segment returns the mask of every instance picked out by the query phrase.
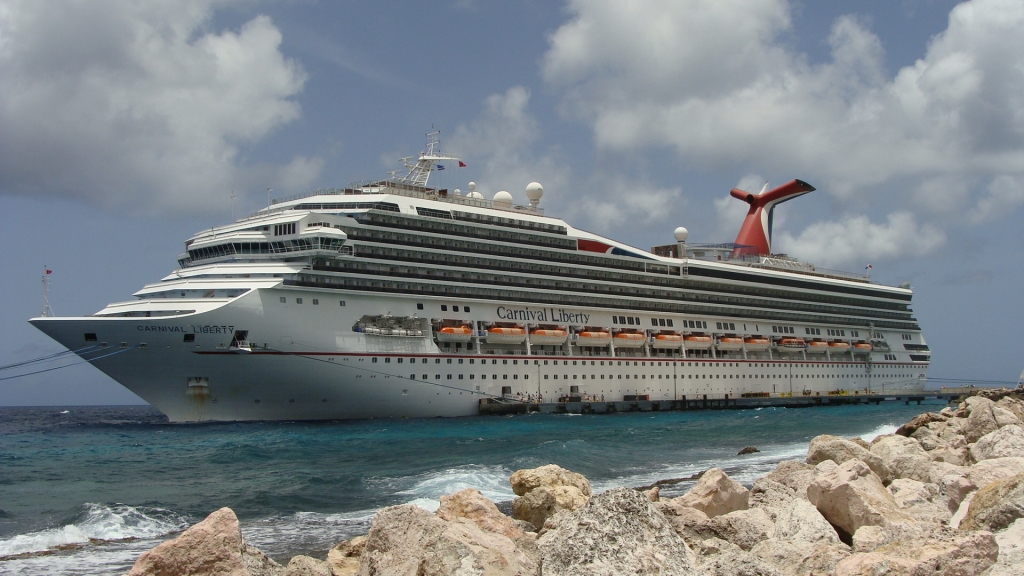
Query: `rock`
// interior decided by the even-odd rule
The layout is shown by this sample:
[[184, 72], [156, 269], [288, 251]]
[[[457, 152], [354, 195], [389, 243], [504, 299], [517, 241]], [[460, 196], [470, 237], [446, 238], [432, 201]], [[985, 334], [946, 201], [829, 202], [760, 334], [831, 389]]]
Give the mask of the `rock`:
[[792, 501], [797, 498], [795, 490], [778, 482], [763, 477], [756, 479], [750, 491], [749, 508], [763, 509], [774, 522], [780, 511]]
[[1024, 573], [1024, 519], [1018, 519], [1005, 530], [995, 534], [995, 538], [999, 548], [998, 560], [986, 574], [986, 576], [1019, 576]]
[[968, 576], [979, 575], [995, 563], [998, 555], [998, 550], [995, 539], [990, 532], [960, 532], [946, 528], [932, 533], [926, 538], [918, 538], [893, 542], [868, 553], [856, 553], [838, 563], [835, 570], [835, 576], [919, 575]]
[[658, 509], [665, 517], [673, 529], [689, 546], [694, 547], [709, 536], [706, 527], [710, 519], [703, 511], [684, 505], [676, 499], [661, 500], [655, 504]]
[[300, 555], [291, 558], [284, 571], [284, 576], [333, 576], [331, 567], [327, 562], [315, 559], [308, 556]]
[[1001, 458], [993, 458], [981, 461], [967, 469], [965, 476], [972, 484], [979, 487], [983, 487], [992, 482], [1020, 474], [1024, 472], [1024, 458], [1020, 457], [1003, 457]]
[[1015, 415], [1018, 420], [1024, 422], [1024, 402], [1018, 399], [1011, 397], [1004, 397], [996, 402], [997, 406], [1010, 412]]
[[935, 524], [944, 524], [951, 518], [952, 512], [943, 497], [939, 486], [931, 483], [924, 483], [910, 479], [896, 479], [887, 488], [893, 496], [899, 508], [920, 522], [925, 522]]
[[785, 576], [802, 576], [831, 574], [840, 561], [850, 555], [849, 549], [843, 544], [837, 544], [833, 545], [822, 542], [816, 543], [786, 541], [773, 538], [758, 543], [751, 551], [752, 554], [764, 560]]
[[960, 524], [960, 528], [964, 530], [979, 530], [998, 531], [1007, 527], [1018, 519], [1024, 517], [1024, 473], [991, 483], [980, 489], [975, 495], [969, 506], [966, 516]]
[[658, 502], [660, 498], [660, 486], [655, 486], [647, 490], [643, 491], [644, 496], [648, 498], [649, 501], [654, 502]]
[[[748, 551], [759, 542], [770, 537], [776, 528], [764, 510], [756, 509], [749, 509], [736, 511], [710, 518], [705, 526], [714, 536], [720, 538], [738, 546], [742, 549]], [[704, 527], [699, 527], [698, 532]]]
[[176, 538], [163, 543], [139, 556], [130, 572], [130, 576], [158, 576], [184, 574], [206, 575], [249, 576], [278, 575], [283, 572], [283, 568], [254, 547], [245, 543], [241, 534], [237, 517], [230, 508], [225, 507], [214, 512], [205, 519], [189, 528]]
[[994, 458], [1009, 457], [1024, 457], [1024, 429], [1017, 425], [1011, 424], [1002, 427], [979, 438], [969, 449], [971, 457], [976, 462]]
[[544, 532], [537, 541], [545, 576], [608, 575], [630, 574], [639, 575], [696, 575], [687, 547], [673, 530], [667, 520], [648, 499], [634, 489], [620, 488], [607, 491], [592, 498], [582, 507], [574, 511], [561, 513], [549, 519]]
[[[890, 480], [897, 478], [908, 478], [928, 483], [931, 479], [931, 467], [932, 461], [930, 457], [917, 440], [898, 435], [887, 435], [871, 445], [871, 452], [884, 462], [886, 467], [892, 474]], [[889, 484], [883, 477], [883, 483]]]
[[864, 462], [886, 483], [890, 480], [890, 473], [882, 459], [870, 451], [857, 444], [836, 436], [826, 435], [821, 435], [814, 438], [809, 445], [806, 463], [816, 465], [824, 461], [830, 460], [838, 464], [855, 459]]
[[931, 428], [925, 427], [921, 427], [908, 436], [918, 441], [918, 442], [924, 450], [929, 452], [945, 446], [940, 438]]
[[977, 396], [967, 398], [966, 402], [969, 413], [963, 428], [964, 435], [968, 443], [973, 443], [983, 436], [998, 429], [999, 425], [993, 412], [993, 408], [996, 404], [988, 399]]
[[969, 506], [971, 502], [976, 494], [976, 491], [967, 495], [949, 521], [949, 526], [954, 529], [959, 528], [959, 525], [966, 516], [969, 510]]
[[849, 460], [830, 471], [819, 475], [808, 488], [808, 498], [829, 523], [841, 530], [850, 538], [862, 526], [869, 525], [885, 527], [894, 536], [901, 537], [918, 532], [913, 518], [899, 509], [893, 497], [885, 488], [878, 477], [865, 463], [858, 460]]
[[730, 478], [720, 468], [712, 468], [706, 472], [689, 492], [677, 499], [681, 504], [701, 510], [710, 517], [748, 508], [749, 500], [749, 490]]
[[452, 522], [459, 518], [464, 518], [474, 523], [484, 531], [500, 534], [514, 540], [523, 536], [524, 532], [516, 522], [501, 512], [493, 502], [484, 496], [478, 490], [469, 488], [440, 498], [440, 505], [435, 514], [441, 519]]
[[699, 557], [699, 573], [708, 576], [782, 576], [781, 572], [775, 567], [754, 554], [743, 550], [735, 545], [717, 538], [712, 538], [701, 543], [698, 553]]
[[815, 476], [815, 466], [795, 460], [790, 460], [781, 462], [770, 472], [762, 479], [770, 480], [788, 487], [794, 491], [796, 497], [806, 498], [806, 488], [813, 480]]
[[936, 422], [944, 422], [949, 419], [949, 415], [938, 413], [930, 412], [917, 415], [910, 422], [899, 427], [895, 433], [902, 436], [908, 437], [913, 435], [919, 429], [926, 426], [931, 423]]
[[327, 561], [332, 571], [333, 576], [353, 576], [357, 573], [361, 556], [365, 546], [367, 536], [363, 535], [340, 543], [330, 549], [327, 556]]
[[747, 446], [739, 451], [737, 455], [742, 455], [761, 452], [760, 451], [757, 447], [752, 446]]
[[523, 496], [530, 491], [542, 486], [551, 488], [563, 486], [571, 486], [576, 488], [585, 496], [589, 498], [592, 494], [589, 482], [583, 475], [564, 469], [554, 464], [550, 464], [539, 468], [518, 470], [509, 478], [514, 493], [519, 496]]
[[871, 444], [859, 436], [858, 436], [848, 438], [849, 441], [854, 443], [866, 449], [870, 450]]
[[853, 550], [856, 552], [870, 552], [890, 542], [891, 538], [889, 533], [883, 528], [879, 526], [870, 526], [866, 525], [859, 528], [853, 535]]
[[966, 496], [978, 488], [964, 476], [950, 474], [942, 477], [939, 484], [941, 492], [946, 499], [948, 509], [955, 512], [959, 507]]
[[591, 495], [591, 488], [586, 478], [579, 474], [563, 469], [556, 465], [549, 465], [538, 468], [519, 470], [510, 477], [513, 490], [518, 496], [512, 503], [513, 515], [516, 519], [528, 521], [538, 530], [542, 528], [547, 518], [562, 510], [575, 510], [584, 505]]
[[468, 519], [460, 517], [448, 522], [414, 505], [403, 505], [384, 508], [375, 515], [362, 553], [358, 572], [359, 576], [408, 575], [438, 575], [473, 574], [493, 576], [513, 576], [519, 574], [537, 574], [539, 570], [535, 559], [522, 550], [509, 538], [501, 534], [485, 531]]
[[795, 499], [779, 512], [775, 522], [771, 537], [778, 540], [785, 540], [797, 542], [840, 544], [840, 540], [834, 528], [821, 514], [814, 505], [802, 499]]
[[966, 447], [952, 448], [943, 446], [932, 450], [928, 453], [932, 460], [936, 462], [943, 462], [959, 466], [963, 466], [970, 463], [970, 455]]

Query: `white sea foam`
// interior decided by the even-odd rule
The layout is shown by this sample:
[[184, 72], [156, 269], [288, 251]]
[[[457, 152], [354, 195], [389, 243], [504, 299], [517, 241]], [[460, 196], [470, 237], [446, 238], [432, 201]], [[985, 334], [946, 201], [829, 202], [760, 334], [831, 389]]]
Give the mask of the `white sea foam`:
[[[508, 479], [513, 471], [497, 466], [478, 466], [470, 465], [426, 473], [417, 479], [413, 486], [397, 493], [400, 495], [413, 497], [411, 502], [427, 509], [436, 509], [440, 497], [468, 488], [475, 488], [488, 498], [496, 502], [510, 500], [514, 497]], [[432, 500], [436, 504], [426, 504], [426, 500]]]
[[879, 435], [894, 434], [899, 426], [894, 424], [883, 424], [868, 432], [860, 435], [860, 438], [868, 442], [870, 442]]
[[89, 503], [84, 505], [84, 511], [76, 522], [63, 526], [19, 535], [0, 541], [0, 557], [44, 551], [63, 546], [82, 544], [97, 540], [102, 541], [122, 540], [130, 538], [151, 538], [178, 531], [188, 526], [188, 522], [182, 517], [164, 510], [139, 508], [119, 504], [111, 506]]

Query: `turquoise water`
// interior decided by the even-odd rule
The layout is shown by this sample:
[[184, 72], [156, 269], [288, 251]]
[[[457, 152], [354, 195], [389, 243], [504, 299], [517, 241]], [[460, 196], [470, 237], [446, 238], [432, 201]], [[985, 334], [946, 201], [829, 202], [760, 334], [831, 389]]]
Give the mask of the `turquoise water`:
[[[221, 506], [233, 507], [240, 519], [245, 537], [280, 561], [300, 552], [322, 557], [331, 544], [365, 532], [375, 511], [384, 506], [412, 502], [433, 510], [440, 496], [471, 486], [498, 502], [513, 498], [507, 477], [517, 469], [553, 463], [586, 475], [597, 491], [617, 486], [638, 486], [719, 466], [745, 484], [771, 469], [780, 460], [804, 457], [809, 439], [821, 433], [869, 437], [891, 431], [920, 412], [940, 409], [942, 404], [935, 401], [918, 406], [889, 401], [878, 406], [580, 415], [531, 415], [413, 420], [375, 420], [351, 422], [172, 425], [150, 407], [0, 408], [0, 574], [124, 574], [138, 554]], [[762, 452], [738, 457], [737, 450], [751, 444]], [[673, 489], [685, 492], [688, 483]]]

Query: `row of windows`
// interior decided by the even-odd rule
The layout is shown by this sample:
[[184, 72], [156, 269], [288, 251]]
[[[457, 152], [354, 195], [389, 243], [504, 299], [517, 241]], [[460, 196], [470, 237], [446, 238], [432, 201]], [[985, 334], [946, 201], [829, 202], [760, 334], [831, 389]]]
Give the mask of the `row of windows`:
[[[846, 330], [840, 329], [828, 329], [826, 333], [830, 336], [835, 336], [846, 337]], [[850, 336], [853, 337], [859, 337], [859, 331], [852, 330]]]
[[278, 224], [274, 225], [274, 235], [277, 236], [295, 234], [296, 230], [296, 222], [284, 224]]
[[[616, 299], [570, 294], [549, 293], [537, 290], [529, 292], [445, 283], [408, 282], [397, 280], [334, 275], [329, 276], [300, 274], [294, 279], [284, 279], [284, 285], [330, 289], [342, 289], [467, 298], [476, 298], [533, 304], [554, 304], [581, 307], [626, 308], [648, 310], [653, 312], [695, 315], [726, 315], [756, 319], [777, 319], [802, 323], [842, 323], [853, 324], [862, 323], [862, 319], [740, 309], [724, 309], [717, 307], [659, 301], [641, 300], [624, 301]], [[916, 330], [920, 329], [916, 324], [881, 321], [875, 321], [876, 325], [885, 328]]]
[[186, 267], [193, 262], [206, 259], [237, 255], [282, 254], [314, 250], [321, 250], [333, 252], [338, 252], [344, 243], [344, 239], [314, 236], [310, 238], [301, 238], [282, 241], [264, 242], [232, 242], [187, 250], [188, 257], [179, 261], [180, 266]]
[[[589, 283], [537, 277], [491, 274], [445, 269], [395, 265], [383, 262], [361, 261], [337, 261], [331, 270], [339, 269], [385, 276], [396, 276], [405, 279], [434, 279], [449, 282], [462, 282], [473, 285], [465, 288], [472, 290], [481, 285], [491, 285], [527, 288], [531, 290], [561, 290], [602, 294], [632, 298], [641, 297], [691, 302], [705, 301], [712, 305], [725, 298], [709, 295], [684, 293], [673, 291], [604, 283]], [[818, 307], [794, 302], [776, 301], [748, 302], [738, 298], [728, 300], [740, 300], [739, 306], [777, 308], [801, 312]], [[746, 317], [764, 317], [746, 312], [739, 312], [731, 315]], [[882, 312], [867, 314], [873, 318], [892, 315]], [[864, 321], [843, 318], [844, 323], [856, 324]], [[801, 315], [797, 321], [819, 323]], [[721, 314], [720, 308], [710, 308], [708, 312]], [[830, 323], [836, 321], [830, 318], [819, 322]], [[780, 313], [773, 316], [780, 319], [787, 315]], [[325, 267], [314, 267], [319, 271]]]
[[[639, 326], [641, 322], [639, 317], [613, 316], [613, 323], [623, 325], [635, 325]], [[657, 319], [652, 319], [656, 326]]]
[[[799, 362], [795, 363], [773, 362], [716, 362], [686, 361], [670, 362], [666, 361], [580, 360], [536, 360], [532, 361], [534, 366], [570, 366], [588, 366], [588, 361], [590, 366], [636, 366], [667, 367], [677, 365], [686, 367], [729, 368], [738, 368], [742, 367], [753, 368], [836, 368], [836, 365], [829, 363], [815, 363]], [[488, 359], [491, 365], [499, 365], [498, 359], [453, 358], [445, 358], [445, 364], [451, 365], [453, 363], [475, 365], [479, 359], [479, 365], [488, 365]], [[417, 357], [395, 357], [395, 363], [402, 363], [406, 360], [411, 364], [417, 363]], [[859, 367], [842, 365], [837, 367], [859, 371]], [[418, 360], [423, 364], [429, 363], [429, 358], [423, 357]], [[528, 358], [521, 361], [523, 366], [531, 365]], [[912, 364], [898, 364], [893, 367], [912, 367]], [[512, 358], [511, 365], [519, 365], [520, 360]], [[393, 357], [384, 357], [384, 363], [391, 363]], [[434, 358], [434, 364], [442, 364], [442, 358]], [[509, 365], [509, 359], [501, 359], [501, 365]], [[378, 363], [378, 357], [371, 357], [371, 363]], [[895, 355], [885, 355], [890, 356], [895, 360]]]
[[[304, 300], [302, 297], [295, 297], [295, 304], [303, 304]], [[279, 296], [279, 303], [287, 303], [287, 297], [283, 296]], [[318, 298], [312, 298], [312, 305], [318, 305], [320, 303]], [[343, 299], [338, 302], [341, 307], [346, 306], [346, 303]]]
[[[667, 375], [650, 375], [650, 380], [659, 379], [768, 379], [785, 380], [791, 376], [787, 374], [724, 375], [692, 374], [685, 375], [675, 375], [671, 378]], [[793, 378], [809, 379], [813, 378], [822, 379], [858, 378], [866, 378], [870, 375], [864, 374], [841, 375], [837, 374], [808, 374], [804, 375], [792, 375]], [[607, 380], [623, 379], [646, 380], [648, 375], [614, 375], [608, 374]], [[444, 379], [451, 380], [455, 378], [461, 380], [465, 379], [465, 374], [447, 374]], [[874, 377], [912, 377], [912, 374], [888, 374], [886, 375], [877, 375]], [[606, 375], [596, 375], [590, 374], [590, 380], [606, 380]], [[587, 379], [588, 375], [579, 375], [573, 374], [572, 379]], [[468, 374], [468, 380], [476, 380], [476, 374]], [[422, 374], [421, 380], [429, 380], [429, 374]], [[442, 380], [442, 374], [435, 374], [434, 380]], [[488, 374], [481, 374], [479, 379], [484, 380], [488, 379]], [[492, 374], [490, 378], [497, 381], [500, 375]], [[510, 379], [508, 374], [502, 374], [501, 379], [506, 380]], [[512, 380], [519, 380], [519, 374], [512, 374]], [[552, 380], [559, 380], [559, 375], [550, 375]], [[416, 374], [410, 374], [409, 379], [416, 380]], [[529, 374], [523, 374], [523, 380], [529, 380]], [[569, 375], [563, 375], [563, 380], [570, 380]], [[543, 380], [548, 380], [549, 375], [543, 375]]]
[[417, 218], [411, 216], [380, 212], [368, 212], [353, 216], [358, 222], [403, 229], [451, 235], [527, 244], [572, 250], [576, 249], [576, 241], [565, 238], [537, 235], [515, 231], [498, 229], [488, 226], [478, 226], [438, 220]]
[[735, 323], [721, 322], [716, 322], [716, 326], [718, 330], [723, 330], [736, 331]]
[[794, 334], [795, 332], [794, 328], [789, 326], [772, 326], [772, 333]]
[[805, 326], [805, 334], [810, 335], [821, 335], [820, 328], [806, 328]]
[[[425, 238], [421, 236], [385, 231], [370, 231], [360, 228], [343, 227], [350, 238], [401, 244], [403, 249], [384, 246], [360, 245], [360, 255], [372, 255], [391, 260], [443, 264], [466, 267], [541, 274], [545, 276], [566, 276], [599, 280], [710, 291], [726, 302], [731, 300], [720, 295], [724, 293], [744, 295], [760, 299], [770, 298], [777, 299], [820, 302], [858, 307], [893, 310], [909, 314], [907, 305], [899, 302], [866, 300], [850, 297], [773, 289], [763, 286], [745, 286], [712, 282], [675, 276], [661, 277], [608, 270], [609, 265], [594, 257], [522, 247], [499, 246], [456, 239]], [[501, 260], [440, 252], [437, 248], [467, 252], [474, 252], [531, 259], [527, 262]], [[550, 260], [574, 264], [571, 266], [560, 266], [541, 263], [536, 260]], [[601, 267], [597, 270], [580, 266], [580, 259], [592, 259], [598, 261], [582, 263]], [[627, 269], [644, 272], [644, 264], [635, 264]], [[423, 252], [406, 247], [419, 245], [431, 249]], [[613, 267], [622, 268], [617, 260]], [[827, 311], [829, 307], [821, 307], [820, 311]]]

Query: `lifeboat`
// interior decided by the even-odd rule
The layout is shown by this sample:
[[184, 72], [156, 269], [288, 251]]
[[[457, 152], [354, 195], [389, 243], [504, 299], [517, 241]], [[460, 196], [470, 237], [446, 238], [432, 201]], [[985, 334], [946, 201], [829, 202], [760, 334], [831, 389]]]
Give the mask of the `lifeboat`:
[[530, 331], [529, 336], [530, 343], [533, 345], [551, 345], [555, 346], [563, 344], [566, 340], [568, 335], [567, 331], [560, 329], [535, 329]]
[[486, 330], [486, 334], [485, 338], [488, 343], [495, 344], [520, 344], [524, 342], [526, 338], [526, 332], [523, 328], [515, 327], [493, 327]]
[[826, 352], [829, 348], [828, 343], [824, 341], [820, 340], [813, 340], [807, 343], [807, 353], [816, 354], [822, 354]]
[[614, 342], [616, 347], [625, 348], [638, 348], [643, 346], [646, 341], [646, 337], [644, 334], [635, 332], [620, 332], [614, 335]]
[[653, 347], [657, 349], [679, 349], [682, 341], [682, 336], [675, 333], [661, 333], [654, 336], [653, 343]]
[[865, 342], [858, 342], [853, 345], [854, 353], [857, 354], [868, 354], [872, 352], [873, 348], [872, 344]]
[[846, 352], [850, 349], [850, 345], [846, 342], [834, 341], [829, 343], [829, 350], [833, 352]]
[[769, 340], [765, 338], [755, 337], [749, 337], [744, 340], [745, 347], [749, 351], [767, 351], [770, 346]]
[[801, 338], [783, 338], [777, 343], [776, 347], [781, 349], [802, 350], [806, 348], [806, 342]]
[[601, 330], [594, 331], [584, 331], [577, 333], [577, 346], [600, 347], [607, 346], [611, 341], [611, 335], [609, 332]]
[[718, 349], [724, 351], [738, 351], [743, 349], [743, 339], [738, 337], [720, 337], [718, 343]]
[[711, 348], [713, 344], [713, 340], [710, 336], [698, 335], [688, 335], [683, 338], [684, 342], [685, 348], [691, 350], [707, 350]]
[[472, 330], [467, 326], [444, 326], [437, 330], [436, 335], [438, 342], [469, 342], [472, 337]]

